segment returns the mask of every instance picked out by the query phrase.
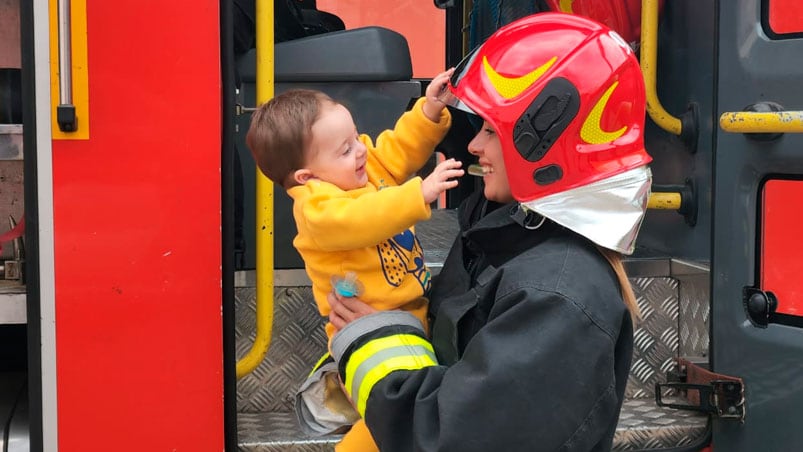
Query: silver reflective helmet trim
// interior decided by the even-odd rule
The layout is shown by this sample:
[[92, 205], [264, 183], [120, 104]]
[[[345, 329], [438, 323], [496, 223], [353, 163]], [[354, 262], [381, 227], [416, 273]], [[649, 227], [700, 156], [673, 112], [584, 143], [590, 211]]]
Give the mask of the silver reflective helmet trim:
[[633, 253], [637, 236], [644, 217], [651, 187], [652, 178], [651, 171], [648, 166], [642, 166], [591, 184], [551, 195], [520, 204], [583, 236], [600, 246], [628, 255]]

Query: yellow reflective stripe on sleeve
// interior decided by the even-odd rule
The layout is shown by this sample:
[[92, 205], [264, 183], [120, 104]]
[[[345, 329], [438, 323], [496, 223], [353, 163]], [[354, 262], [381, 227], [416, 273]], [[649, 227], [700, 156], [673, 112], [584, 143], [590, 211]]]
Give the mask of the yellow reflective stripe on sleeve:
[[388, 359], [377, 366], [368, 371], [362, 381], [355, 399], [353, 399], [357, 404], [357, 409], [361, 417], [365, 418], [365, 413], [368, 397], [374, 385], [393, 371], [400, 370], [416, 370], [437, 365], [434, 357], [424, 355], [422, 356], [400, 356]]
[[319, 367], [331, 356], [329, 352], [328, 351], [323, 354], [323, 355], [316, 363], [313, 367], [308, 376], [308, 378], [312, 376]]
[[433, 348], [429, 342], [419, 336], [410, 334], [403, 334], [378, 339], [370, 341], [362, 346], [352, 354], [346, 367], [345, 378], [345, 386], [354, 401], [358, 403], [360, 414], [364, 415], [365, 404], [370, 390], [376, 382], [394, 370], [412, 370], [432, 366], [437, 364]]
[[384, 350], [401, 346], [422, 346], [434, 355], [434, 351], [430, 343], [419, 336], [410, 334], [401, 334], [372, 340], [362, 346], [352, 354], [346, 368], [346, 386], [350, 386], [349, 381], [351, 376], [353, 376], [356, 370], [361, 364], [372, 356]]

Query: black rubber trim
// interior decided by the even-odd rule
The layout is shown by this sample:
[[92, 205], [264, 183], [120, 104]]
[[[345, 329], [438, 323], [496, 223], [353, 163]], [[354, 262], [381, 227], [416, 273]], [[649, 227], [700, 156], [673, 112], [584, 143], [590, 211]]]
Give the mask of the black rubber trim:
[[34, 17], [33, 2], [20, 1], [21, 34], [23, 145], [25, 155], [23, 164], [24, 178], [25, 222], [25, 249], [26, 259], [25, 266], [27, 313], [28, 361], [28, 380], [30, 447], [31, 452], [43, 452], [42, 390], [41, 339], [40, 281], [39, 244], [38, 189], [36, 185], [38, 169], [36, 131], [36, 119], [35, 70], [34, 33]]
[[235, 72], [232, 1], [220, 0], [221, 69], [221, 135], [221, 140], [222, 258], [222, 294], [224, 403], [224, 446], [226, 451], [238, 451], [236, 365], [234, 273], [235, 269], [234, 254], [235, 243], [234, 186], [235, 182], [234, 163], [235, 144], [234, 140], [235, 106]]

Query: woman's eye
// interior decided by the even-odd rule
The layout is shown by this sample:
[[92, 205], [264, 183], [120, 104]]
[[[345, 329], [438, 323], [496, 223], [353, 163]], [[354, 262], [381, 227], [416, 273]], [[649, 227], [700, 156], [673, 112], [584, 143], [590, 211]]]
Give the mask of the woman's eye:
[[491, 128], [485, 128], [484, 130], [485, 134], [491, 136], [491, 135], [495, 135], [495, 131]]

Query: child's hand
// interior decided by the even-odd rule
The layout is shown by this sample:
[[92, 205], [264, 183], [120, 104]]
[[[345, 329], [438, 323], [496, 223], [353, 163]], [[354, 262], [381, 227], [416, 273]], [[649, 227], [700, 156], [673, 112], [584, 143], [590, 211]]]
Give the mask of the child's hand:
[[424, 199], [427, 204], [434, 202], [441, 193], [458, 185], [456, 178], [460, 177], [464, 175], [464, 170], [460, 169], [463, 163], [452, 158], [438, 164], [431, 174], [422, 181], [421, 187]]
[[443, 91], [448, 89], [448, 82], [455, 68], [451, 68], [435, 76], [427, 87], [425, 93], [426, 100], [423, 106], [424, 113], [428, 118], [434, 122], [439, 122], [441, 112], [445, 106], [445, 103], [439, 98]]

